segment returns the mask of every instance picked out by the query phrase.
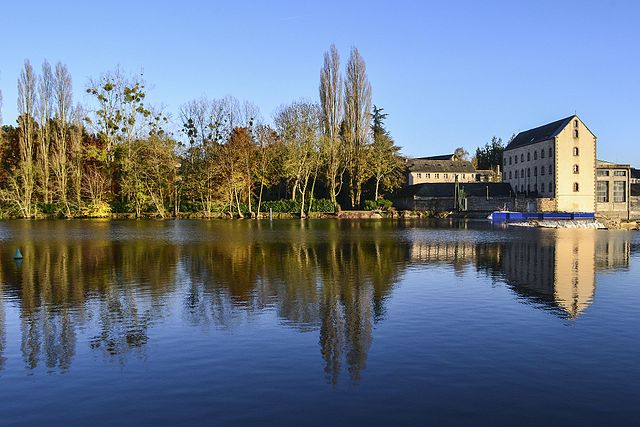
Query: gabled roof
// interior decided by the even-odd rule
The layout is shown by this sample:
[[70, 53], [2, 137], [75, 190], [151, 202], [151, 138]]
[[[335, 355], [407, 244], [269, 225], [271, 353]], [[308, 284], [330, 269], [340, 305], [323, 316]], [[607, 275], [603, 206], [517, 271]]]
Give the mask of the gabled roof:
[[560, 120], [518, 133], [514, 139], [509, 143], [505, 149], [505, 151], [533, 144], [551, 139], [558, 135], [571, 121], [578, 116], [573, 115]]
[[[430, 198], [434, 197], [453, 198], [455, 190], [455, 183], [424, 183], [405, 187], [394, 194], [392, 198], [402, 198], [406, 197], [421, 198]], [[513, 195], [510, 183], [459, 183], [459, 188], [463, 190], [466, 196], [486, 197], [488, 188], [489, 197], [509, 197]]]
[[407, 167], [409, 171], [414, 172], [447, 173], [474, 173], [475, 169], [470, 161], [456, 160], [435, 160], [413, 159], [407, 159]]

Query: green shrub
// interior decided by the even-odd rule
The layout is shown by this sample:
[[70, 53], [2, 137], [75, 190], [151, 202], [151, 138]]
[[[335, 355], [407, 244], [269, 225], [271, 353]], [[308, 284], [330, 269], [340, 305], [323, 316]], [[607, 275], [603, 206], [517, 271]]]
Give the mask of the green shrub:
[[314, 199], [311, 208], [311, 212], [328, 213], [335, 213], [335, 207], [331, 200], [327, 199]]
[[376, 201], [372, 200], [365, 200], [364, 205], [364, 210], [370, 211], [371, 210], [376, 210], [378, 207]]
[[372, 200], [365, 200], [364, 205], [364, 209], [367, 210], [387, 210], [391, 208], [393, 204], [392, 201], [385, 199], [380, 199], [376, 201]]

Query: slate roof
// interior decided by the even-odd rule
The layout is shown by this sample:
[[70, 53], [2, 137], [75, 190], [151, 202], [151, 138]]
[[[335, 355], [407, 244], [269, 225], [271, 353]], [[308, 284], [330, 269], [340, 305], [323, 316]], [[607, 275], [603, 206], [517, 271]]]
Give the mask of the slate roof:
[[[445, 198], [453, 198], [455, 190], [455, 183], [424, 183], [405, 187], [394, 194], [392, 198], [432, 198], [436, 197]], [[490, 197], [509, 197], [513, 195], [512, 189], [510, 183], [460, 183], [459, 186], [467, 196], [478, 197], [486, 197], [488, 187]]]
[[435, 160], [413, 159], [407, 159], [407, 167], [409, 171], [416, 172], [443, 173], [474, 173], [475, 169], [470, 161], [456, 160]]
[[560, 120], [518, 133], [514, 139], [509, 143], [505, 149], [506, 151], [551, 139], [558, 135], [577, 115], [573, 115]]
[[452, 154], [438, 155], [434, 156], [420, 157], [416, 159], [425, 160], [454, 160], [455, 154], [453, 153]]

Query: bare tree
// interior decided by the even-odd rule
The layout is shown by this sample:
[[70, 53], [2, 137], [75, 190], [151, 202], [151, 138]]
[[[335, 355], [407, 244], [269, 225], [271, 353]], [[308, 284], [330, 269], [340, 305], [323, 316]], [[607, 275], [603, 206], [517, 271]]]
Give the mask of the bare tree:
[[66, 65], [58, 62], [56, 66], [53, 81], [53, 96], [54, 112], [56, 127], [53, 133], [53, 141], [51, 149], [51, 160], [53, 175], [58, 196], [65, 209], [67, 217], [71, 214], [68, 201], [69, 181], [69, 148], [71, 136], [70, 125], [70, 119], [72, 115], [72, 81]]
[[51, 125], [50, 120], [52, 115], [53, 105], [54, 76], [49, 62], [45, 60], [42, 65], [42, 72], [38, 81], [38, 103], [39, 119], [38, 139], [37, 162], [38, 167], [37, 172], [43, 202], [47, 204], [51, 203], [51, 199], [49, 190], [50, 172], [50, 148], [51, 140], [50, 133]]
[[19, 136], [18, 140], [19, 150], [19, 159], [17, 167], [8, 177], [8, 189], [3, 194], [5, 200], [16, 206], [21, 216], [29, 219], [34, 213], [33, 199], [34, 185], [34, 140], [36, 125], [34, 118], [36, 106], [36, 92], [37, 78], [29, 61], [25, 60], [23, 68], [18, 79], [18, 88]]
[[341, 190], [345, 168], [345, 148], [340, 133], [340, 129], [343, 118], [342, 112], [343, 102], [343, 80], [340, 71], [340, 58], [336, 47], [332, 44], [329, 51], [324, 53], [324, 63], [320, 73], [320, 83], [319, 90], [324, 138], [322, 148], [325, 165], [324, 170], [331, 202], [338, 208], [337, 197]]
[[366, 72], [366, 65], [364, 60], [360, 55], [358, 49], [353, 47], [347, 65], [347, 75], [345, 83], [345, 122], [346, 136], [349, 147], [349, 155], [348, 169], [351, 182], [350, 191], [352, 207], [360, 206], [362, 201], [362, 185], [371, 175], [370, 171], [367, 166], [368, 149], [367, 145], [369, 138], [371, 116], [371, 87]]

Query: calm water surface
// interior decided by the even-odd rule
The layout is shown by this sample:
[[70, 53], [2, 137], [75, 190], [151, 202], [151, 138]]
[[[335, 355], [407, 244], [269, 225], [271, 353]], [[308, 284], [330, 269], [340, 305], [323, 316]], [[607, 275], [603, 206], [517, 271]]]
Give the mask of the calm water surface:
[[[483, 223], [451, 223], [317, 220], [313, 221], [78, 221], [0, 222], [0, 425], [103, 425], [266, 424], [289, 425], [347, 424], [520, 425], [632, 425], [640, 415], [640, 234], [619, 231], [502, 229]], [[17, 246], [25, 256], [22, 262], [12, 260]]]

